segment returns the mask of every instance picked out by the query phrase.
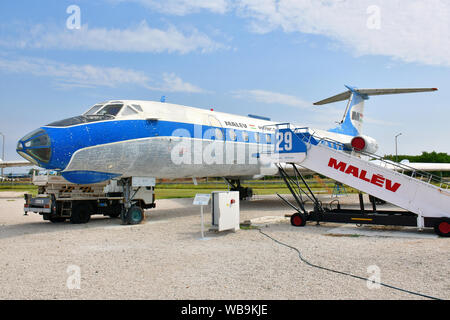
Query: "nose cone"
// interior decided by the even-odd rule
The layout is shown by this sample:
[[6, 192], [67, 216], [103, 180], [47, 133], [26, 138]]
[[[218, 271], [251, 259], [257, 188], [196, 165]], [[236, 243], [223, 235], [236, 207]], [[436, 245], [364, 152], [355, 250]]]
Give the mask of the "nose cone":
[[17, 153], [29, 161], [41, 167], [50, 169], [50, 163], [52, 154], [51, 143], [50, 137], [44, 129], [37, 129], [24, 137], [18, 142], [17, 149]]

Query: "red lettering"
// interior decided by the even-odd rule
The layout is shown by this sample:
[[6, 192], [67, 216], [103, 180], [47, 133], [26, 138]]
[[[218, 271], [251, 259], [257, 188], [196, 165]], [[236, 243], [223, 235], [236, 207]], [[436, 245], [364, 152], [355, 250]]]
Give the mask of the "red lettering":
[[374, 175], [371, 180], [371, 183], [380, 187], [383, 187], [385, 180], [385, 178], [383, 176], [379, 175]]
[[400, 187], [402, 185], [398, 183], [394, 183], [394, 185], [392, 185], [392, 181], [388, 179], [386, 179], [386, 189], [395, 193]]
[[347, 168], [347, 163], [343, 162], [338, 162], [335, 158], [330, 158], [328, 166], [335, 169], [345, 173], [351, 175], [364, 181], [369, 182], [375, 185], [381, 187], [385, 187], [389, 191], [396, 192], [402, 185], [398, 183], [394, 183], [390, 180], [385, 178], [382, 175], [374, 174], [370, 180], [367, 176], [368, 172], [366, 170], [362, 170], [359, 172], [360, 169], [354, 166], [350, 165]]
[[366, 177], [367, 175], [367, 171], [363, 170], [362, 170], [360, 175], [359, 178], [367, 182], [371, 182], [371, 180]]
[[343, 162], [339, 162], [339, 164], [338, 164], [336, 159], [332, 158], [331, 157], [328, 166], [337, 170], [344, 172], [347, 165], [347, 164]]
[[349, 166], [346, 171], [345, 173], [347, 174], [351, 174], [357, 178], [359, 177], [359, 170], [358, 168], [353, 166]]

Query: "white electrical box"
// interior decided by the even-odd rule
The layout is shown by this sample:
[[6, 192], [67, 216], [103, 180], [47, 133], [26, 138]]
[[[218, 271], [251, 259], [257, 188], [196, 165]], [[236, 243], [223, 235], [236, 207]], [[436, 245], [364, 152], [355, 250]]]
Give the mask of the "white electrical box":
[[240, 219], [239, 196], [239, 192], [235, 191], [218, 191], [216, 192], [212, 192], [212, 223], [213, 229], [220, 231], [230, 230], [234, 230], [236, 231], [240, 229]]

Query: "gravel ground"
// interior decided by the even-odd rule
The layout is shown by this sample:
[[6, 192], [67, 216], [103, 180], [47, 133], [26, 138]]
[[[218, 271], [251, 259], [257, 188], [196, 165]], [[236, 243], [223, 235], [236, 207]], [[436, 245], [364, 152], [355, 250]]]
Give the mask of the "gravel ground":
[[[146, 211], [146, 222], [137, 226], [121, 226], [120, 220], [97, 216], [85, 225], [45, 223], [38, 214], [23, 215], [23, 199], [0, 199], [0, 299], [230, 299], [234, 300], [301, 299], [422, 299], [416, 296], [387, 288], [369, 289], [365, 281], [313, 268], [300, 261], [297, 253], [272, 241], [256, 230], [241, 230], [237, 232], [207, 233], [208, 240], [200, 240], [200, 209], [192, 205], [192, 199], [158, 200], [156, 209]], [[369, 278], [368, 266], [379, 266], [381, 282], [408, 290], [445, 299], [450, 299], [449, 261], [450, 257], [450, 239], [435, 238], [427, 239], [415, 238], [413, 231], [410, 238], [392, 237], [338, 236], [326, 233], [340, 224], [308, 225], [304, 228], [293, 228], [286, 218], [263, 224], [263, 231], [275, 238], [299, 249], [311, 263]], [[253, 201], [241, 203], [241, 221], [270, 216], [281, 217], [292, 212], [274, 196], [259, 196]], [[71, 282], [78, 269], [81, 276], [80, 289], [69, 289]], [[210, 215], [206, 214], [205, 224], [210, 224]]]

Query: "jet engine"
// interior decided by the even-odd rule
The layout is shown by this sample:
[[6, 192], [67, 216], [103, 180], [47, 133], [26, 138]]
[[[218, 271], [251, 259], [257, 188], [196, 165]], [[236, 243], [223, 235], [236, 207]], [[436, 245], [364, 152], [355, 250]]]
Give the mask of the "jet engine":
[[366, 136], [358, 136], [353, 138], [350, 144], [351, 148], [355, 150], [355, 151], [364, 152], [375, 154], [378, 150], [379, 146], [376, 140], [370, 137]]

